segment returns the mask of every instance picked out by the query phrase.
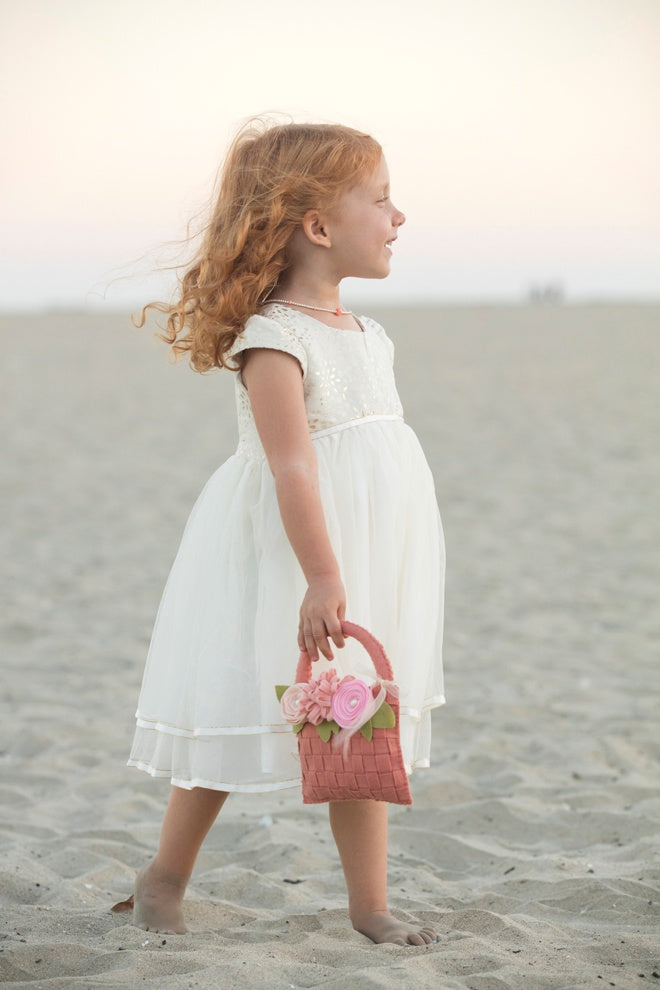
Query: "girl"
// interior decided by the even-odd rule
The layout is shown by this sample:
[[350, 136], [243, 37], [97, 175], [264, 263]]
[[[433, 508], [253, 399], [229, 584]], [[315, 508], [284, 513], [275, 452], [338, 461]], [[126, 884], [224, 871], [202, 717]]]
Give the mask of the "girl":
[[[441, 641], [444, 555], [441, 526], [431, 474], [414, 433], [404, 422], [392, 372], [393, 345], [379, 324], [341, 307], [339, 289], [344, 277], [383, 278], [389, 273], [392, 248], [405, 217], [390, 200], [388, 170], [379, 145], [370, 136], [342, 126], [256, 123], [240, 131], [227, 157], [215, 209], [197, 260], [182, 278], [178, 300], [172, 305], [151, 304], [168, 315], [165, 339], [200, 372], [222, 367], [234, 370], [239, 428], [238, 450], [211, 478], [194, 507], [164, 593], [153, 634], [137, 714], [137, 728], [129, 764], [172, 781], [156, 859], [138, 874], [134, 902], [134, 922], [148, 930], [186, 932], [181, 903], [201, 844], [230, 792], [272, 791], [300, 784], [295, 738], [282, 717], [273, 686], [292, 682], [298, 650], [306, 650], [322, 671], [334, 660], [332, 644], [343, 652], [334, 665], [368, 679], [374, 673], [363, 647], [343, 639], [340, 622], [346, 615], [371, 630], [387, 649], [400, 690], [402, 747], [408, 772], [429, 765], [430, 710], [442, 703]], [[345, 874], [352, 926], [374, 941], [423, 946], [435, 940], [433, 929], [397, 921], [386, 906], [387, 805], [379, 801], [330, 802], [330, 822]]]

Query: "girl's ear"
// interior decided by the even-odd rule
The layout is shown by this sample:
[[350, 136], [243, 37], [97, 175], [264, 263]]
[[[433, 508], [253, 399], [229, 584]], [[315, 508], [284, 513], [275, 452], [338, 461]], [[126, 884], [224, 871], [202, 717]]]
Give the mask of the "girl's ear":
[[317, 210], [309, 210], [302, 219], [302, 228], [305, 235], [310, 242], [321, 247], [331, 247], [330, 235], [326, 225], [326, 218]]

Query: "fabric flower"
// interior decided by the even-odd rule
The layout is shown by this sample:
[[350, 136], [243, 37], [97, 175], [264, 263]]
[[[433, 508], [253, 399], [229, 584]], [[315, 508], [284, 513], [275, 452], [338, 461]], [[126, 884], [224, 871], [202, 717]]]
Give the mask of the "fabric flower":
[[317, 726], [322, 722], [331, 718], [331, 711], [333, 695], [340, 684], [340, 680], [335, 669], [331, 668], [323, 673], [317, 678], [304, 685], [306, 697], [306, 710], [307, 720]]
[[281, 698], [281, 710], [284, 718], [288, 723], [297, 724], [304, 722], [307, 716], [307, 684], [297, 683], [289, 687], [284, 693]]
[[341, 728], [357, 729], [369, 721], [383, 701], [384, 692], [375, 698], [372, 688], [363, 681], [352, 677], [344, 677], [339, 685], [332, 699], [331, 710], [331, 717]]

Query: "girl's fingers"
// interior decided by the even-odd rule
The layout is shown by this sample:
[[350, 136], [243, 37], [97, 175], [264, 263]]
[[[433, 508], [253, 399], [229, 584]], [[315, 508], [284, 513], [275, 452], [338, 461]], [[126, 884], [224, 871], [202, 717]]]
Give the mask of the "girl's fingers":
[[304, 632], [304, 647], [313, 662], [319, 659], [319, 651], [329, 661], [333, 660], [334, 658], [327, 634], [325, 624], [321, 622], [317, 622], [314, 626], [310, 625], [306, 626]]
[[331, 648], [327, 637], [323, 637], [320, 641], [317, 639], [317, 644], [319, 647], [320, 651], [328, 661], [332, 661], [334, 659], [334, 655]]
[[299, 614], [298, 645], [301, 651], [305, 650], [312, 661], [319, 659], [319, 652], [330, 662], [334, 659], [332, 644], [341, 649], [344, 645], [345, 641], [341, 628], [341, 623], [345, 615], [345, 592], [341, 581], [326, 578], [310, 583], [300, 608]]
[[318, 651], [315, 639], [311, 630], [311, 626], [307, 626], [304, 631], [304, 648], [313, 662], [318, 660]]
[[342, 601], [338, 608], [336, 617], [328, 628], [328, 631], [332, 638], [335, 644], [339, 648], [343, 648], [345, 644], [345, 638], [341, 628], [341, 622], [345, 620], [345, 613], [346, 609], [345, 605], [345, 601]]
[[345, 644], [345, 639], [339, 621], [335, 622], [337, 623], [327, 624], [327, 629], [328, 633], [335, 645], [339, 648], [343, 648]]
[[325, 658], [330, 661], [334, 659], [331, 647], [328, 638], [328, 633], [326, 625], [323, 621], [319, 620], [313, 627], [313, 633], [316, 644], [318, 648]]

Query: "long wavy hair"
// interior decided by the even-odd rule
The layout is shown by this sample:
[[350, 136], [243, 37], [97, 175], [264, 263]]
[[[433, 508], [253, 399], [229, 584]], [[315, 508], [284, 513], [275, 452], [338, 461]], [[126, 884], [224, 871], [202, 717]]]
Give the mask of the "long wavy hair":
[[143, 307], [138, 326], [144, 326], [147, 310], [153, 309], [168, 316], [161, 338], [169, 344], [176, 359], [188, 353], [191, 367], [200, 372], [222, 367], [232, 368], [226, 357], [248, 318], [259, 310], [290, 267], [289, 244], [308, 209], [331, 209], [341, 194], [377, 168], [383, 150], [371, 136], [341, 125], [313, 124], [273, 124], [261, 118], [250, 120], [238, 133], [229, 149], [220, 177], [218, 195], [195, 258], [179, 279], [178, 290], [172, 303], [152, 302]]

